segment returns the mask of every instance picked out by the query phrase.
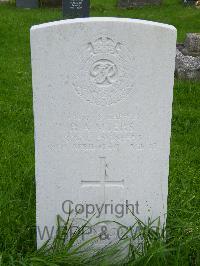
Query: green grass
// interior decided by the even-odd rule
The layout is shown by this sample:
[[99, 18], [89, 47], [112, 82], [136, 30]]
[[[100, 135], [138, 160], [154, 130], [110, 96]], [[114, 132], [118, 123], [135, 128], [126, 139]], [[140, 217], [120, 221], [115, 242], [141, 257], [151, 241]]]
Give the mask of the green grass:
[[[179, 42], [183, 41], [187, 32], [199, 32], [200, 28], [199, 23], [200, 25], [200, 10], [193, 7], [186, 7], [181, 4], [183, 0], [163, 0], [162, 5], [158, 6], [150, 6], [142, 8], [138, 8], [126, 10], [118, 9], [116, 7], [116, 0], [107, 1], [97, 0], [92, 0], [92, 16], [109, 16], [126, 17], [156, 21], [174, 25], [178, 30], [178, 40]], [[106, 2], [106, 4], [103, 3]]]
[[[0, 146], [0, 265], [36, 265], [107, 265], [112, 263], [113, 250], [108, 250], [93, 257], [89, 254], [84, 254], [84, 258], [77, 252], [74, 257], [68, 255], [65, 244], [59, 248], [36, 252], [35, 239], [35, 191], [34, 168], [34, 149], [33, 126], [31, 72], [30, 63], [29, 30], [32, 25], [60, 19], [61, 14], [59, 9], [22, 10], [9, 5], [0, 5]], [[170, 166], [167, 243], [164, 242], [161, 236], [157, 235], [145, 244], [145, 249], [143, 253], [135, 257], [134, 251], [129, 259], [129, 265], [200, 265], [200, 194], [199, 190], [200, 184], [200, 83], [180, 82], [176, 81], [174, 91], [173, 117]], [[132, 10], [120, 10], [116, 8], [116, 1], [92, 0], [92, 16], [114, 16], [139, 18], [169, 23], [177, 27], [179, 41], [183, 40], [187, 32], [195, 32], [200, 30], [200, 11], [190, 7], [185, 8], [175, 0], [166, 0], [161, 7], [148, 7]], [[152, 233], [147, 230], [146, 240]]]

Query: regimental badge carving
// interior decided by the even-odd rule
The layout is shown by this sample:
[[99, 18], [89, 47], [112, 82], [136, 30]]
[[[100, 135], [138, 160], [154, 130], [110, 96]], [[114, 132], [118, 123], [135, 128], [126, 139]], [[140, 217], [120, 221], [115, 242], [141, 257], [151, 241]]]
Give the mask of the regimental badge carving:
[[118, 72], [117, 68], [115, 64], [109, 60], [104, 59], [100, 59], [102, 60], [99, 60], [93, 64], [91, 69], [90, 74], [96, 84], [97, 85], [108, 86], [113, 83], [114, 83], [115, 79], [116, 77], [117, 79], [117, 72]]
[[134, 89], [134, 79], [135, 75], [134, 58], [132, 54], [127, 47], [127, 45], [122, 42], [116, 41], [112, 38], [103, 35], [98, 37], [93, 41], [86, 44], [84, 49], [79, 53], [82, 55], [76, 67], [77, 71], [73, 78], [73, 86], [78, 95], [87, 102], [100, 106], [108, 106], [119, 102], [128, 96], [130, 92]]

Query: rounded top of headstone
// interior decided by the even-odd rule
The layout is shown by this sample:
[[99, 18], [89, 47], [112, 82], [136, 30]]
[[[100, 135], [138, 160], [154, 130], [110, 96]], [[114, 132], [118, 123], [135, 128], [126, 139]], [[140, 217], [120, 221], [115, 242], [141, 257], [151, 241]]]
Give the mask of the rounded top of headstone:
[[144, 20], [127, 18], [107, 17], [91, 17], [89, 18], [81, 18], [69, 19], [51, 22], [33, 26], [31, 27], [31, 31], [42, 29], [45, 29], [51, 27], [55, 27], [63, 25], [68, 25], [76, 23], [92, 23], [97, 22], [95, 23], [101, 22], [99, 23], [106, 22], [104, 23], [112, 22], [125, 23], [129, 23], [140, 24], [154, 27], [159, 28], [163, 28], [174, 31], [175, 32], [177, 31], [175, 27], [171, 25], [162, 23]]

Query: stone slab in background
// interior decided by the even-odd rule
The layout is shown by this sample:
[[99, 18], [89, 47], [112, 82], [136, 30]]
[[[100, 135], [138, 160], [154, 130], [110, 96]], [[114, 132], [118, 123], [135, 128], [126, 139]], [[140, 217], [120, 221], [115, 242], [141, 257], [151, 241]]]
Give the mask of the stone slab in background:
[[162, 0], [119, 0], [118, 5], [121, 8], [126, 8], [141, 7], [147, 5], [157, 5], [161, 4]]
[[185, 42], [182, 44], [177, 44], [176, 66], [176, 72], [175, 70], [176, 77], [180, 79], [191, 80], [200, 80], [200, 33], [188, 33], [186, 37]]
[[21, 8], [38, 8], [39, 6], [39, 1], [37, 0], [16, 0], [16, 7]]
[[[34, 108], [35, 142], [36, 174], [37, 236], [37, 243], [39, 248], [47, 239], [55, 235], [57, 214], [66, 221], [71, 206], [71, 218], [75, 218], [78, 223], [93, 217], [89, 224], [108, 220], [112, 220], [132, 227], [135, 221], [132, 212], [145, 223], [152, 220], [160, 218], [161, 226], [165, 226], [166, 221], [170, 144], [172, 107], [175, 59], [176, 31], [173, 26], [152, 22], [138, 20], [102, 17], [98, 18], [78, 19], [53, 22], [32, 27], [31, 32], [31, 42]], [[120, 237], [117, 223], [106, 232], [106, 238], [100, 238], [99, 246], [104, 246]], [[102, 234], [106, 224], [103, 229], [98, 227], [97, 234]], [[103, 210], [98, 216], [97, 206]], [[105, 204], [110, 205], [105, 210]]]
[[182, 52], [184, 55], [196, 56], [200, 56], [200, 33], [188, 33], [185, 40], [184, 45], [184, 50], [183, 48]]
[[177, 48], [176, 63], [176, 67], [175, 74], [178, 79], [189, 80], [200, 80], [200, 56], [196, 57], [186, 55], [186, 56], [178, 49]]
[[66, 18], [76, 18], [89, 17], [90, 11], [90, 0], [63, 0], [62, 5], [63, 12], [63, 16]]

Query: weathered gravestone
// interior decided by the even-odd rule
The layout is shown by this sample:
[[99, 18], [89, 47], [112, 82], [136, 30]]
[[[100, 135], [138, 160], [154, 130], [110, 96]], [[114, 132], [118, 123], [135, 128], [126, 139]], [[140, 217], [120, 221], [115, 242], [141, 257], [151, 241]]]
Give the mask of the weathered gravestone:
[[200, 80], [200, 33], [188, 33], [186, 37], [185, 42], [182, 44], [177, 44], [176, 66], [176, 70], [175, 73], [177, 77], [177, 78], [182, 79], [196, 80]]
[[186, 36], [186, 38], [184, 44], [184, 49], [182, 51], [184, 55], [199, 56], [200, 56], [200, 33], [188, 33]]
[[[162, 226], [166, 220], [171, 123], [176, 37], [176, 31], [174, 27], [168, 25], [138, 20], [114, 18], [88, 18], [54, 22], [32, 27], [31, 34], [34, 106], [37, 203], [37, 237], [38, 247], [51, 236], [55, 235], [56, 219], [56, 214], [66, 220], [71, 210], [71, 216], [86, 220], [94, 216], [92, 222], [97, 222], [107, 220], [114, 220], [128, 226], [133, 225], [134, 221], [133, 213], [142, 221], [147, 222], [148, 218], [153, 219], [160, 217]], [[104, 227], [103, 231], [107, 230], [107, 241], [119, 235], [112, 227], [108, 230]]]
[[85, 17], [89, 17], [90, 9], [90, 0], [63, 0], [62, 2], [63, 16], [67, 18], [75, 18], [80, 17], [78, 18]]
[[38, 8], [39, 6], [39, 1], [37, 0], [16, 0], [16, 7], [21, 8]]
[[148, 5], [157, 5], [161, 4], [162, 0], [119, 0], [118, 5], [121, 8], [127, 8], [140, 7]]

